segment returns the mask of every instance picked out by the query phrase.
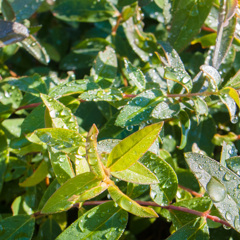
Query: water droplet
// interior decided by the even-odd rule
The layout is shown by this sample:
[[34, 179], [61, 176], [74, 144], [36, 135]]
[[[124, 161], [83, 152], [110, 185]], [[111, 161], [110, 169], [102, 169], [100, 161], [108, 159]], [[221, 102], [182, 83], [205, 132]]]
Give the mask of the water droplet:
[[114, 206], [117, 207], [118, 207], [118, 205], [115, 201]]
[[84, 222], [82, 218], [81, 220], [80, 220], [78, 225], [81, 231], [83, 232], [84, 230]]
[[45, 133], [39, 137], [40, 140], [45, 143], [48, 143], [52, 137], [50, 133]]
[[235, 153], [234, 149], [232, 148], [230, 149], [229, 149], [228, 153], [231, 155]]
[[95, 211], [91, 211], [91, 209], [87, 216], [89, 218], [91, 218], [95, 213]]
[[155, 199], [157, 195], [156, 191], [152, 190], [151, 189], [150, 195], [153, 200]]
[[128, 131], [132, 131], [133, 130], [133, 126], [127, 126], [126, 129]]
[[232, 217], [231, 213], [227, 211], [225, 215], [226, 219], [226, 220], [230, 221], [232, 218]]
[[234, 124], [236, 124], [238, 121], [238, 116], [234, 116], [231, 118], [231, 122]]
[[201, 166], [199, 163], [198, 168], [202, 170], [203, 169], [202, 164]]
[[215, 178], [213, 176], [207, 184], [206, 188], [209, 195], [212, 200], [212, 201], [216, 202], [220, 202], [221, 201], [225, 198], [227, 193], [226, 190], [225, 186], [219, 181]]
[[226, 230], [230, 230], [231, 228], [231, 227], [224, 225], [223, 224], [223, 228]]
[[239, 217], [237, 215], [234, 220], [234, 225], [235, 229], [239, 231], [240, 227]]
[[227, 181], [229, 181], [231, 178], [230, 174], [227, 173], [225, 174], [223, 179]]

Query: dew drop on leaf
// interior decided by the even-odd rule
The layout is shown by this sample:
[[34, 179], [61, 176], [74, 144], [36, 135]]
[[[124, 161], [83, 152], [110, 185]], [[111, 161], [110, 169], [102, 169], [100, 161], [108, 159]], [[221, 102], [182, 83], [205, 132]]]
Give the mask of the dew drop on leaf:
[[84, 230], [84, 222], [82, 218], [81, 220], [80, 220], [78, 225], [81, 231], [83, 232]]
[[51, 137], [52, 137], [50, 133], [45, 133], [39, 137], [42, 142], [47, 143], [50, 141]]
[[224, 180], [229, 181], [231, 178], [229, 174], [227, 172], [224, 176]]
[[221, 201], [225, 198], [227, 193], [226, 190], [225, 186], [219, 181], [215, 178], [213, 176], [207, 184], [206, 188], [209, 195], [212, 200], [212, 201], [216, 202], [220, 202]]
[[226, 220], [230, 221], [232, 218], [232, 217], [231, 213], [227, 211], [225, 215], [226, 219]]
[[231, 118], [231, 122], [234, 124], [236, 124], [238, 121], [238, 117], [236, 116], [234, 116]]

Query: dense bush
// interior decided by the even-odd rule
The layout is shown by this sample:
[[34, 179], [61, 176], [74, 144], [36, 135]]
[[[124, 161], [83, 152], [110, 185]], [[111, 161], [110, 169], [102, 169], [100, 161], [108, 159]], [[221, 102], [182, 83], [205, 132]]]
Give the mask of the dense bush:
[[120, 0], [1, 0], [0, 40], [0, 140], [0, 219], [0, 240], [11, 239], [161, 239], [240, 239], [239, 207], [240, 203], [240, 159], [237, 154], [239, 148], [240, 124], [238, 120], [240, 103], [239, 99], [240, 79], [240, 24], [237, 0]]

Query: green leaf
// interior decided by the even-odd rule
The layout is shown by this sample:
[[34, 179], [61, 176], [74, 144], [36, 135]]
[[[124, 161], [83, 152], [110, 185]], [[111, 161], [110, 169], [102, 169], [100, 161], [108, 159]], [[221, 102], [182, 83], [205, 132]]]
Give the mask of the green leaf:
[[16, 215], [18, 216], [14, 216], [6, 218], [1, 221], [0, 220], [1, 229], [0, 240], [4, 240], [9, 239], [7, 240], [26, 239], [31, 239], [33, 234], [35, 223], [35, 221], [33, 217], [25, 215]]
[[207, 117], [208, 111], [208, 106], [206, 102], [205, 102], [203, 98], [196, 96], [198, 97], [193, 98], [194, 103], [195, 111], [198, 117], [200, 115], [206, 115]]
[[159, 182], [157, 177], [147, 168], [145, 166], [138, 162], [136, 162], [127, 169], [122, 171], [115, 172], [111, 172], [111, 175], [124, 181], [141, 184], [155, 184]]
[[181, 126], [181, 142], [179, 148], [180, 149], [184, 149], [185, 145], [186, 147], [188, 135], [191, 125], [191, 122], [188, 115], [185, 111], [180, 111], [179, 115]]
[[115, 77], [116, 77], [117, 71], [117, 57], [114, 49], [108, 46], [107, 46], [105, 50], [103, 52], [99, 52], [99, 53], [91, 70], [91, 77], [92, 75], [95, 82], [99, 82], [100, 80], [105, 79], [111, 82], [112, 82]]
[[158, 103], [164, 100], [164, 98], [163, 94], [161, 90], [154, 89], [152, 90], [147, 90], [144, 92], [138, 95], [131, 100], [127, 103], [120, 112], [116, 120], [116, 125], [122, 127], [136, 125], [141, 123], [142, 122], [149, 120], [152, 111], [156, 106]]
[[7, 168], [7, 164], [9, 160], [9, 153], [7, 139], [4, 132], [1, 129], [0, 131], [0, 177], [0, 192], [1, 192], [3, 185], [4, 179], [4, 175]]
[[226, 162], [227, 167], [239, 176], [240, 176], [240, 157], [238, 156], [234, 156], [236, 157], [233, 157], [226, 159], [225, 163]]
[[158, 119], [166, 119], [171, 118], [178, 114], [180, 110], [180, 105], [179, 103], [175, 103], [173, 102], [169, 99], [165, 100], [167, 101], [161, 102], [154, 108], [151, 115], [155, 118]]
[[231, 78], [230, 79], [225, 86], [227, 86], [235, 88], [239, 88], [240, 86], [240, 70]]
[[32, 110], [30, 114], [25, 118], [21, 126], [21, 132], [22, 134], [26, 134], [32, 132], [37, 129], [40, 128], [45, 128], [44, 119], [45, 108], [42, 103], [41, 105], [40, 105]]
[[230, 117], [231, 122], [234, 124], [236, 124], [238, 122], [238, 118], [236, 114], [237, 110], [237, 108], [235, 102], [233, 98], [226, 94], [221, 94], [220, 97], [221, 101], [224, 103], [228, 110]]
[[42, 129], [38, 129], [36, 130], [31, 134], [29, 134], [26, 136], [29, 141], [39, 144], [46, 144], [51, 147], [55, 149], [60, 151], [67, 152], [67, 153], [75, 150], [78, 150], [80, 146], [83, 149], [85, 149], [85, 139], [78, 133], [74, 131], [66, 129], [54, 128], [46, 128]]
[[93, 173], [100, 179], [104, 179], [106, 176], [104, 169], [103, 163], [101, 161], [100, 157], [98, 153], [97, 146], [97, 140], [98, 132], [99, 132], [95, 124], [94, 124], [90, 130], [87, 136], [86, 143], [86, 154], [89, 165]]
[[98, 186], [94, 187], [88, 190], [84, 191], [85, 192], [79, 195], [74, 195], [69, 199], [72, 200], [79, 202], [84, 202], [95, 197], [99, 195], [103, 192], [108, 188], [108, 185], [104, 182], [103, 182]]
[[22, 41], [23, 42], [17, 43], [22, 47], [28, 52], [41, 63], [46, 65], [48, 64], [50, 60], [48, 55], [45, 49], [36, 39], [33, 35], [30, 35], [30, 36]]
[[218, 33], [212, 33], [205, 35], [201, 37], [195, 39], [190, 43], [193, 45], [199, 43], [202, 45], [202, 48], [208, 48], [214, 45], [215, 45], [217, 34]]
[[128, 61], [125, 57], [124, 61], [125, 69], [126, 69], [125, 72], [124, 72], [128, 80], [132, 86], [135, 86], [141, 91], [145, 90], [146, 85], [146, 81], [145, 77], [140, 69], [137, 68], [132, 65], [130, 61]]
[[75, 176], [77, 177], [75, 177], [70, 179], [61, 186], [48, 200], [43, 207], [41, 211], [41, 213], [46, 214], [53, 213], [61, 211], [65, 211], [69, 209], [75, 202], [76, 201], [71, 201], [71, 197], [74, 195], [79, 195], [89, 189], [97, 186], [100, 182], [93, 173], [89, 172]]
[[187, 162], [190, 168], [193, 172], [197, 178], [212, 200], [214, 205], [218, 210], [221, 215], [236, 231], [240, 232], [239, 215], [239, 209], [240, 203], [238, 197], [240, 193], [239, 184], [240, 184], [240, 180], [239, 176], [234, 173], [220, 164], [216, 161], [206, 156], [195, 153], [186, 153], [185, 156]]
[[197, 35], [204, 22], [208, 15], [210, 11], [212, 6], [213, 0], [204, 0], [196, 2], [194, 0], [190, 0], [186, 2], [185, 0], [180, 0], [178, 1], [173, 1], [172, 9], [171, 31], [170, 29], [169, 41], [172, 46], [178, 51], [183, 50], [189, 43], [195, 35]]
[[169, 240], [183, 239], [190, 240], [198, 239], [205, 240], [209, 240], [209, 233], [205, 218], [197, 218], [197, 219], [190, 222], [185, 225], [166, 239]]
[[[118, 14], [117, 10], [113, 7], [113, 5], [105, 0], [97, 1], [91, 0], [87, 1], [77, 0], [59, 0], [54, 4], [53, 13], [57, 18], [58, 18], [65, 21], [69, 21], [90, 22], [95, 22], [107, 20], [108, 18], [116, 16]], [[67, 13], [66, 9], [68, 9]]]
[[[202, 197], [200, 198], [192, 198], [187, 200], [183, 200], [173, 204], [175, 206], [185, 207], [186, 208], [201, 212], [203, 213], [211, 210], [213, 204], [212, 203], [211, 199], [208, 197]], [[183, 225], [187, 224], [197, 218], [198, 218], [198, 216], [193, 214], [177, 210], [171, 209], [170, 213], [171, 217], [173, 223], [175, 228], [178, 229], [182, 227]]]
[[22, 1], [12, 0], [8, 0], [8, 2], [12, 8], [15, 14], [16, 18], [16, 20], [20, 22], [25, 19], [27, 19], [33, 15], [33, 14], [44, 1], [45, 0], [38, 0], [40, 1], [32, 0], [26, 0]]
[[59, 183], [62, 184], [71, 178], [72, 178], [75, 176], [70, 159], [69, 158], [65, 153], [55, 150], [54, 148], [48, 147], [49, 157], [53, 170]]
[[240, 109], [240, 102], [238, 93], [234, 88], [230, 87], [226, 87], [222, 89], [221, 90], [220, 92], [224, 94], [228, 94], [235, 102]]
[[71, 240], [80, 239], [119, 239], [125, 228], [127, 224], [128, 216], [127, 212], [118, 207], [115, 207], [115, 205], [112, 201], [100, 205], [93, 208], [84, 214], [68, 227], [63, 233], [58, 236], [57, 240], [63, 240], [67, 239]]
[[40, 201], [38, 208], [38, 210], [41, 210], [47, 201], [52, 195], [60, 186], [60, 185], [57, 179], [55, 178], [48, 187], [44, 193]]
[[44, 94], [40, 94], [41, 97], [49, 112], [49, 115], [51, 119], [53, 127], [58, 128], [62, 128], [72, 130], [78, 132], [79, 128], [76, 117], [73, 115], [70, 109], [66, 107], [61, 103], [57, 100], [53, 99], [53, 98], [48, 96]]
[[202, 65], [200, 68], [203, 73], [205, 73], [209, 81], [209, 90], [212, 91], [218, 91], [218, 87], [221, 83], [222, 81], [221, 77], [219, 73], [214, 67], [207, 65]]
[[40, 225], [38, 233], [38, 238], [36, 239], [40, 239], [51, 240], [56, 239], [56, 238], [62, 231], [58, 223], [52, 218], [48, 218], [47, 220]]
[[[224, 60], [230, 48], [234, 37], [237, 20], [236, 16], [235, 18], [234, 16], [230, 21], [229, 19], [229, 24], [223, 28], [221, 33], [219, 30], [218, 34], [221, 34], [222, 33], [221, 39], [218, 39], [217, 37], [217, 43], [215, 47], [215, 50], [213, 58], [213, 66], [217, 69], [219, 68], [221, 64]], [[229, 0], [228, 2], [230, 2]]]
[[168, 79], [167, 83], [169, 92], [174, 93], [181, 93], [183, 87], [187, 92], [191, 92], [192, 86], [192, 80], [191, 78], [185, 69], [184, 65], [176, 50], [173, 49], [169, 44], [164, 42], [160, 42], [162, 48], [164, 52], [167, 59], [168, 64], [165, 69], [164, 76], [164, 78]]
[[[238, 156], [237, 155], [237, 151], [238, 151], [233, 143], [230, 142], [230, 143], [223, 142], [222, 147], [220, 162], [224, 167], [228, 166], [226, 164], [226, 160], [232, 157]], [[233, 169], [230, 168], [230, 169], [236, 173]]]
[[49, 94], [50, 96], [55, 98], [60, 96], [67, 95], [79, 94], [86, 91], [97, 89], [100, 87], [95, 83], [87, 79], [82, 79], [84, 80], [78, 80], [65, 83], [59, 85], [51, 89]]
[[24, 181], [18, 184], [22, 187], [29, 187], [37, 185], [39, 183], [44, 180], [48, 173], [48, 166], [45, 160], [43, 160], [38, 167], [31, 176], [24, 180]]
[[122, 208], [127, 211], [137, 216], [142, 217], [146, 217], [150, 218], [154, 217], [158, 217], [158, 216], [155, 211], [151, 208], [147, 207], [144, 207], [140, 205], [136, 202], [120, 191], [120, 189], [116, 186], [110, 186], [108, 189], [109, 193], [114, 201]]
[[103, 89], [99, 88], [99, 89], [90, 90], [81, 94], [80, 97], [82, 100], [91, 101], [106, 101], [110, 102], [114, 101], [118, 101], [122, 100], [122, 95], [121, 91], [115, 88], [107, 88]]
[[46, 84], [40, 75], [36, 74], [34, 74], [34, 75], [26, 77], [16, 78], [7, 78], [6, 80], [10, 85], [18, 87], [21, 91], [27, 92], [32, 94], [35, 96], [39, 96], [41, 92], [42, 93], [47, 93], [47, 88]]
[[144, 155], [144, 154], [150, 147], [156, 139], [158, 137], [159, 133], [160, 132], [163, 125], [163, 121], [159, 123], [153, 124], [146, 127], [134, 133], [120, 142], [120, 143], [115, 146], [111, 152], [108, 158], [107, 165], [107, 167], [109, 167], [111, 172], [115, 172], [122, 171], [128, 168], [138, 161], [139, 158]]
[[154, 202], [155, 202], [160, 205], [168, 205], [176, 195], [178, 184], [178, 182], [176, 174], [170, 165], [166, 162], [153, 153], [149, 152], [147, 152], [139, 161], [143, 164], [151, 171], [156, 175], [160, 183], [156, 184], [152, 184], [151, 187], [150, 185], [151, 189], [150, 195]]

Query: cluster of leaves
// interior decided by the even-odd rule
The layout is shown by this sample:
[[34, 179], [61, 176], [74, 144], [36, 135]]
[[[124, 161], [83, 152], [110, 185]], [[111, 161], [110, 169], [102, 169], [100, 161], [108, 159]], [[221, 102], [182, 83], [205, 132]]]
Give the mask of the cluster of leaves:
[[240, 57], [240, 21], [238, 17], [238, 1], [234, 0], [87, 0], [22, 0], [1, 0], [0, 41], [0, 73], [2, 78], [0, 82], [0, 220], [0, 239], [147, 239], [240, 239], [240, 159], [237, 154], [239, 148], [240, 126], [238, 118], [240, 79], [239, 63]]

